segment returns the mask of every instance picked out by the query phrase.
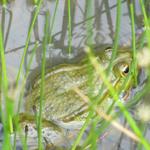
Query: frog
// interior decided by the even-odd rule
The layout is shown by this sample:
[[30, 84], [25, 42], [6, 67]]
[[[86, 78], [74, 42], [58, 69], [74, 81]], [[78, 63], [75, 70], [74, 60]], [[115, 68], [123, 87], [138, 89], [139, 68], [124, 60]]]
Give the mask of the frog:
[[[88, 96], [89, 93], [92, 93], [92, 97], [96, 97], [101, 94], [102, 103], [97, 104], [97, 109], [101, 110], [105, 112], [109, 109], [109, 107], [113, 102], [112, 97], [108, 89], [104, 85], [104, 90], [99, 94], [101, 87], [102, 89], [103, 82], [92, 66], [87, 58], [82, 60], [76, 64], [60, 64], [49, 69], [45, 75], [44, 97], [43, 101], [42, 112], [42, 121], [43, 125], [42, 130], [43, 135], [47, 144], [51, 143], [57, 145], [51, 136], [49, 139], [45, 132], [51, 131], [51, 132], [55, 131], [55, 138], [57, 135], [57, 141], [61, 141], [64, 137], [70, 138], [64, 141], [69, 141], [71, 136], [72, 141], [73, 141], [84, 123], [89, 113], [89, 107], [83, 100], [75, 91], [74, 88], [78, 88], [84, 95]], [[123, 85], [129, 73], [131, 67], [132, 61], [132, 56], [131, 52], [128, 48], [124, 48], [120, 47], [117, 51], [117, 55], [112, 64], [112, 71], [109, 72], [108, 79], [117, 92]], [[19, 114], [20, 118], [19, 123], [23, 125], [25, 129], [26, 125], [28, 125], [28, 127], [36, 130], [36, 124], [34, 120], [37, 112], [39, 112], [40, 106], [40, 91], [41, 79], [38, 75], [34, 80], [31, 91], [26, 95], [24, 103], [24, 112]], [[111, 61], [112, 50], [111, 48], [107, 48], [100, 51], [95, 58], [100, 64], [103, 68], [105, 72], [109, 65], [110, 59]], [[128, 84], [123, 90], [121, 91], [125, 93], [122, 100], [126, 101], [130, 90], [134, 84], [133, 79], [131, 79]], [[92, 73], [92, 78], [89, 78], [89, 72]], [[89, 85], [89, 81], [92, 85], [92, 89]], [[30, 131], [27, 135], [31, 136]]]

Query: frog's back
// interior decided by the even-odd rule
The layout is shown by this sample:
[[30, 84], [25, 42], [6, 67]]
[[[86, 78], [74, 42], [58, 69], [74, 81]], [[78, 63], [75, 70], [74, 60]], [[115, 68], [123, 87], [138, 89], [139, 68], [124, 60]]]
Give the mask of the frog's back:
[[[51, 70], [53, 71], [46, 75], [45, 84], [45, 95], [43, 103], [42, 114], [43, 112], [43, 117], [48, 119], [50, 120], [54, 119], [64, 120], [68, 120], [80, 114], [80, 118], [82, 113], [87, 109], [87, 107], [81, 98], [77, 95], [73, 89], [74, 87], [78, 87], [85, 93], [83, 94], [87, 94], [89, 89], [88, 88], [87, 83], [88, 85], [88, 73], [87, 66], [83, 65], [82, 66], [68, 65], [61, 65]], [[26, 111], [31, 112], [33, 105], [35, 105], [37, 109], [39, 108], [40, 92], [40, 84], [37, 84], [33, 89], [26, 99]]]
[[[81, 119], [86, 116], [88, 111], [85, 111], [88, 109], [84, 102], [80, 97], [80, 96], [75, 93], [74, 88], [75, 87], [77, 87], [86, 95], [91, 92], [88, 90], [91, 90], [91, 86], [89, 86], [89, 71], [92, 77], [90, 83], [94, 84], [92, 91], [96, 97], [102, 84], [102, 82], [98, 75], [92, 70], [92, 66], [88, 66], [87, 62], [83, 61], [82, 64], [78, 65], [73, 65], [69, 64], [63, 65], [59, 65], [55, 67], [51, 68], [51, 70], [45, 75], [45, 79], [44, 92], [45, 92], [42, 110], [42, 116], [47, 119], [50, 120], [70, 120], [74, 118], [78, 118]], [[119, 52], [116, 59], [114, 60], [113, 64], [113, 68], [116, 73], [115, 72], [116, 75], [113, 74], [113, 72], [109, 75], [110, 81], [114, 86], [115, 84], [119, 85], [120, 80], [116, 79], [118, 78], [122, 78], [123, 75], [120, 75], [120, 71], [124, 71], [124, 68], [129, 66], [132, 59], [131, 60], [130, 54], [127, 50], [127, 52], [123, 51], [119, 51]], [[39, 108], [40, 94], [40, 80], [35, 82], [33, 89], [26, 99], [26, 110], [24, 111], [31, 113], [32, 111], [33, 106], [36, 106], [37, 112]], [[106, 53], [102, 53], [101, 57], [96, 57], [99, 62], [103, 67], [105, 70], [108, 66], [108, 63], [110, 59], [111, 55], [111, 52], [112, 51], [108, 50], [104, 52]], [[120, 70], [119, 66], [123, 67]], [[105, 95], [106, 93], [102, 94]], [[128, 64], [126, 65], [123, 64]]]

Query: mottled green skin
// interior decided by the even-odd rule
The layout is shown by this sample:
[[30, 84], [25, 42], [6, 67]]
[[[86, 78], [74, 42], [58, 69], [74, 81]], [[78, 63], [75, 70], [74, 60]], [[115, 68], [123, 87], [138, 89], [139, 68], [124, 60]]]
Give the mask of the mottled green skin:
[[[88, 111], [88, 107], [82, 99], [76, 93], [72, 88], [77, 87], [87, 96], [89, 92], [93, 92], [93, 96], [96, 96], [102, 84], [102, 80], [100, 78], [95, 72], [91, 66], [89, 70], [89, 67], [86, 61], [84, 61], [79, 64], [73, 65], [69, 64], [59, 65], [53, 68], [46, 74], [45, 79], [45, 85], [44, 89], [45, 93], [45, 98], [43, 102], [42, 116], [48, 120], [59, 120], [65, 122], [76, 120], [84, 120], [87, 115]], [[130, 65], [132, 59], [129, 51], [120, 50], [116, 58], [113, 63], [113, 70], [115, 71], [110, 73], [109, 78], [113, 85], [116, 84], [115, 86], [116, 90], [121, 86], [126, 76], [122, 75], [122, 73], [120, 69], [120, 65], [125, 64]], [[29, 113], [33, 112], [33, 105], [36, 106], [37, 111], [39, 110], [40, 90], [40, 80], [35, 80], [32, 91], [27, 95], [25, 102], [25, 112]], [[106, 69], [109, 63], [110, 59], [111, 51], [109, 50], [101, 52], [97, 58], [101, 65]], [[106, 100], [98, 108], [105, 110], [111, 102], [111, 99], [108, 98], [109, 95], [107, 89], [105, 89], [103, 95], [106, 95]], [[93, 90], [89, 85], [89, 80], [93, 85]], [[92, 75], [92, 79], [89, 79], [89, 71]], [[127, 88], [129, 89], [132, 84]]]

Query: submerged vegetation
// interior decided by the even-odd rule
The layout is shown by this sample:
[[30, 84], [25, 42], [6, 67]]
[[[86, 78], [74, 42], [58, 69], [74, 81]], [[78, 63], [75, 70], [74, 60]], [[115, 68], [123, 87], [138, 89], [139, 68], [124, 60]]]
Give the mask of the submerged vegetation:
[[[21, 60], [18, 60], [18, 67], [12, 84], [9, 77], [10, 72], [8, 68], [14, 66], [8, 66], [7, 62], [7, 58], [9, 39], [13, 19], [12, 16], [13, 12], [11, 8], [11, 4], [15, 5], [18, 1], [10, 1], [4, 0], [0, 2], [2, 11], [0, 12], [2, 17], [0, 27], [0, 83], [1, 87], [0, 91], [1, 99], [0, 115], [3, 128], [3, 136], [0, 149], [16, 149], [19, 141], [22, 149], [97, 149], [101, 149], [105, 140], [109, 140], [109, 134], [115, 130], [120, 134], [116, 149], [122, 148], [121, 141], [123, 136], [128, 137], [136, 149], [150, 149], [150, 142], [147, 136], [150, 118], [150, 104], [149, 100], [150, 80], [150, 72], [149, 68], [150, 64], [150, 13], [148, 0], [138, 0], [140, 2], [115, 0], [115, 5], [110, 6], [108, 1], [100, 0], [91, 1], [87, 0], [81, 5], [85, 5], [85, 11], [80, 7], [79, 3], [73, 0], [67, 0], [63, 2], [56, 0], [53, 2], [46, 0], [38, 0], [26, 1], [32, 8], [29, 10], [32, 14], [24, 46], [17, 49], [12, 50], [12, 52], [22, 51]], [[121, 43], [121, 33], [124, 29], [121, 23], [123, 17], [122, 6], [125, 3], [128, 7], [128, 16], [130, 20], [130, 35], [131, 43], [125, 45]], [[101, 13], [106, 13], [110, 33], [103, 34], [109, 34], [112, 40], [111, 44], [105, 44], [102, 38], [100, 24]], [[53, 52], [61, 47], [61, 54], [65, 62], [58, 61], [52, 65], [52, 59], [56, 54], [52, 57], [46, 58]], [[136, 14], [138, 4], [140, 8], [142, 26], [140, 26], [142, 32], [137, 33], [138, 23], [138, 17]], [[78, 23], [75, 22], [76, 15], [75, 11], [78, 7], [84, 18]], [[62, 31], [57, 33], [55, 32], [57, 25], [60, 26], [59, 22], [55, 23], [62, 18]], [[60, 3], [64, 5], [64, 15], [57, 14]], [[84, 25], [81, 31], [74, 32], [78, 25]], [[74, 40], [79, 37], [79, 46], [74, 46]], [[38, 58], [38, 69], [32, 66]], [[53, 3], [54, 7], [52, 12], [49, 7], [48, 3]], [[112, 24], [112, 17], [116, 18], [114, 30]], [[111, 16], [111, 12], [114, 7], [116, 16]], [[62, 39], [57, 41], [58, 34]], [[43, 25], [41, 29], [39, 27], [39, 23]], [[43, 30], [42, 33], [36, 30]], [[96, 13], [97, 8], [100, 13]], [[41, 15], [44, 19], [40, 20]], [[9, 25], [5, 26], [6, 22]]]

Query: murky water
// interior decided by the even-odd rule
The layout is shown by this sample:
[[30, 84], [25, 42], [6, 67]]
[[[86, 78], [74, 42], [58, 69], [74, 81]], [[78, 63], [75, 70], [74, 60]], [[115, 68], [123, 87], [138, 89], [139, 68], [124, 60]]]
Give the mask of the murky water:
[[[70, 57], [68, 57], [69, 42], [68, 33], [68, 6], [67, 1], [59, 0], [52, 30], [51, 34], [52, 40], [52, 44], [48, 45], [46, 54], [47, 62], [47, 68], [57, 64], [67, 62], [73, 63], [79, 61], [80, 57], [84, 54], [83, 50], [85, 45], [90, 42], [90, 43], [101, 46], [98, 49], [102, 49], [113, 43], [115, 34], [116, 12], [116, 0], [95, 0], [91, 1], [83, 0], [71, 0], [71, 23], [72, 33], [71, 48], [72, 52]], [[5, 43], [5, 50], [7, 65], [10, 66], [16, 70], [19, 68], [24, 47], [27, 36], [28, 30], [32, 20], [35, 7], [29, 0], [15, 0], [9, 4], [8, 8], [5, 12], [1, 9], [0, 13], [1, 17], [1, 21], [3, 28]], [[56, 0], [45, 0], [43, 5], [38, 16], [37, 21], [32, 34], [23, 69], [26, 71], [27, 63], [31, 54], [33, 46], [37, 40], [39, 43], [43, 40], [45, 19], [46, 11], [50, 11], [50, 23], [52, 23], [53, 18], [56, 5]], [[131, 45], [131, 24], [129, 12], [129, 5], [127, 0], [123, 0], [121, 8], [121, 24], [119, 38], [119, 44], [124, 46]], [[120, 135], [119, 131], [114, 131], [116, 132], [111, 134], [100, 144], [100, 148], [105, 149], [130, 149], [129, 140], [124, 140], [128, 137], [123, 138], [123, 140], [119, 146]], [[40, 68], [41, 62], [42, 46], [39, 44], [34, 60], [32, 64], [30, 77], [28, 79], [32, 84], [32, 80], [39, 72], [37, 68]], [[141, 12], [139, 3], [136, 0], [135, 5], [136, 14], [135, 12], [136, 26], [136, 38], [138, 39], [143, 31], [142, 25]], [[15, 76], [17, 73], [17, 71], [11, 72], [13, 71], [9, 71], [9, 75]]]
[[[87, 42], [89, 37], [92, 44], [102, 45], [107, 44], [112, 44], [114, 40], [115, 27], [116, 15], [116, 5], [115, 1], [109, 1], [93, 0], [90, 6], [87, 7], [87, 1], [72, 1], [71, 13], [72, 17], [71, 23], [72, 33], [72, 40], [71, 44], [72, 46], [72, 50], [75, 54], [73, 55], [75, 56], [82, 51], [82, 49]], [[24, 47], [27, 36], [29, 26], [33, 15], [34, 8], [35, 7], [25, 1], [17, 0], [10, 5], [9, 12], [5, 12], [5, 22], [4, 26], [5, 32], [8, 31], [8, 22], [10, 18], [10, 12], [13, 14], [7, 43], [6, 47], [7, 59], [8, 64], [10, 64], [16, 67], [19, 66], [22, 52], [24, 50], [18, 47]], [[64, 59], [66, 53], [68, 48], [68, 33], [67, 29], [68, 23], [68, 19], [67, 4], [63, 1], [59, 1], [57, 10], [55, 20], [52, 31], [52, 39], [53, 45], [48, 48], [47, 52], [47, 56], [51, 61], [51, 63], [55, 63], [56, 59], [53, 57], [57, 57], [63, 59]], [[38, 20], [34, 29], [30, 42], [32, 44], [37, 40], [42, 41], [44, 32], [44, 22], [46, 10], [50, 10], [51, 23], [54, 12], [56, 3], [53, 1], [46, 1], [40, 12], [38, 16]], [[131, 30], [128, 3], [123, 0], [121, 8], [122, 13], [121, 22], [120, 39], [119, 43], [122, 45], [131, 45]], [[141, 20], [138, 23], [138, 18], [141, 18], [140, 7], [138, 2], [136, 6], [137, 21], [136, 32], [138, 36], [142, 31], [142, 26]], [[39, 65], [40, 61], [40, 57], [41, 47], [37, 53], [33, 67], [34, 68]], [[87, 25], [85, 24], [91, 24], [89, 30], [91, 31], [87, 31]], [[27, 55], [27, 58], [32, 47], [33, 46], [29, 46], [29, 51]], [[86, 12], [88, 7], [92, 11], [88, 13]]]

